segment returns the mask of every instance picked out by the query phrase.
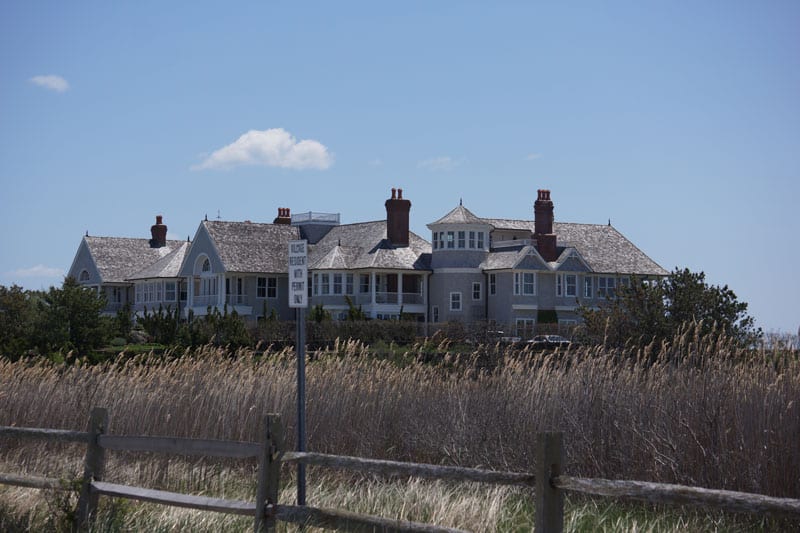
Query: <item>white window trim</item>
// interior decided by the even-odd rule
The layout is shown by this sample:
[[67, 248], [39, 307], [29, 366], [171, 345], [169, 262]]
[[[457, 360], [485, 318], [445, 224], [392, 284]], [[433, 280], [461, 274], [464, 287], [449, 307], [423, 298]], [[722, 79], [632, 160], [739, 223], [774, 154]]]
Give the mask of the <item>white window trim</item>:
[[[514, 274], [514, 295], [519, 296], [526, 296], [528, 297], [537, 295], [537, 284], [538, 284], [536, 272], [522, 271], [516, 271]], [[525, 275], [533, 275], [532, 288], [532, 292], [528, 293], [525, 292]]]
[[[482, 299], [482, 283], [480, 282], [473, 282], [472, 285], [472, 300], [475, 301], [481, 301]], [[477, 292], [478, 297], [476, 298], [475, 296]]]
[[[458, 291], [453, 291], [455, 292], [450, 292], [449, 305], [449, 310], [452, 312], [461, 312], [463, 309], [463, 302], [462, 293]], [[454, 298], [453, 300], [454, 295], [458, 295], [458, 309], [454, 308]]]

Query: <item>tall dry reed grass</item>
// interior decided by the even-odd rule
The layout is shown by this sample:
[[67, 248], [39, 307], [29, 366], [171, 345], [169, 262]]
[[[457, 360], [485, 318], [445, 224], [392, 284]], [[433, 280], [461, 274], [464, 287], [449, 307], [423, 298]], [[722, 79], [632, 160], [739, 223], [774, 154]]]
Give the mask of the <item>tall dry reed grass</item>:
[[[545, 430], [563, 430], [567, 457], [565, 473], [582, 476], [659, 481], [800, 498], [800, 364], [794, 354], [776, 351], [750, 352], [719, 338], [704, 340], [688, 329], [670, 345], [614, 351], [602, 348], [580, 347], [550, 354], [508, 349], [493, 368], [477, 368], [469, 362], [480, 356], [480, 347], [472, 353], [445, 353], [440, 364], [418, 362], [429, 358], [422, 344], [408, 349], [405, 366], [372, 357], [369, 347], [353, 342], [341, 342], [329, 350], [313, 353], [307, 369], [307, 410], [309, 449], [320, 452], [523, 471], [533, 470], [535, 433]], [[257, 441], [264, 413], [280, 412], [290, 437], [295, 431], [295, 364], [292, 351], [284, 350], [257, 357], [251, 352], [207, 348], [163, 357], [140, 357], [99, 365], [55, 365], [41, 361], [0, 362], [0, 425], [84, 429], [91, 406], [104, 406], [110, 410], [110, 433], [186, 436]], [[2, 441], [2, 455], [23, 458], [24, 452]], [[26, 464], [35, 465], [35, 458], [27, 457]]]

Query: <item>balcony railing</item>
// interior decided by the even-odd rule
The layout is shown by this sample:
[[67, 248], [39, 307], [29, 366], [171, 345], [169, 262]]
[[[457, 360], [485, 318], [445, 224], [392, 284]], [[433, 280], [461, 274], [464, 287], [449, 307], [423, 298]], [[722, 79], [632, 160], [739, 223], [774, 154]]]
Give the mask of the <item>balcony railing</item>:
[[323, 213], [308, 211], [310, 212], [291, 214], [291, 224], [294, 225], [306, 223], [317, 223], [324, 224], [339, 225], [340, 221], [340, 215], [337, 213]]
[[422, 304], [424, 303], [423, 299], [423, 295], [419, 293], [403, 293], [402, 298], [404, 304]]

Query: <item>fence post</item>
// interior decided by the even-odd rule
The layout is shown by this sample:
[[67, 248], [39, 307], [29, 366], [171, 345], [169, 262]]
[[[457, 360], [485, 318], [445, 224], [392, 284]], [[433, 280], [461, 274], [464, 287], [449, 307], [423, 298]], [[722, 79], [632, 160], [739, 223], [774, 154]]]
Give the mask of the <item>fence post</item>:
[[105, 452], [98, 442], [98, 436], [106, 432], [108, 427], [109, 417], [106, 409], [95, 407], [91, 412], [87, 429], [89, 437], [85, 459], [84, 471], [79, 499], [75, 517], [75, 529], [88, 529], [89, 521], [97, 508], [99, 496], [91, 492], [91, 481], [96, 480], [102, 480], [104, 474], [105, 460]]
[[267, 516], [267, 505], [277, 506], [279, 495], [280, 457], [283, 445], [283, 432], [280, 415], [276, 414], [270, 414], [265, 417], [264, 426], [265, 430], [259, 462], [258, 481], [256, 499], [256, 511], [254, 527], [255, 533], [271, 532], [275, 531], [276, 521], [273, 511]]
[[535, 533], [559, 533], [563, 532], [564, 512], [564, 492], [552, 486], [551, 479], [560, 475], [564, 456], [563, 447], [563, 434], [559, 432], [546, 432], [537, 435], [536, 464], [535, 513]]

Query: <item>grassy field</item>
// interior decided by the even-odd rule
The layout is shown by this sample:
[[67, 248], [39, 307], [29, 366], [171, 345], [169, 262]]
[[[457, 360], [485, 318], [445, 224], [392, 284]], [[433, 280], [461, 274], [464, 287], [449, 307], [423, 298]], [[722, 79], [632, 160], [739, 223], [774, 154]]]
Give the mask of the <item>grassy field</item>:
[[[563, 430], [567, 457], [565, 472], [571, 475], [666, 482], [800, 498], [800, 365], [795, 354], [777, 351], [749, 352], [721, 340], [700, 339], [688, 331], [669, 345], [619, 351], [583, 347], [556, 354], [477, 347], [470, 353], [451, 353], [443, 342], [431, 357], [430, 343], [414, 346], [386, 361], [375, 357], [370, 348], [351, 341], [313, 354], [308, 366], [307, 400], [309, 449], [320, 452], [518, 471], [532, 471], [536, 431]], [[258, 354], [206, 348], [192, 352], [120, 359], [104, 365], [52, 364], [41, 361], [0, 362], [0, 425], [83, 429], [92, 405], [110, 409], [110, 433], [184, 436], [256, 441], [264, 413], [281, 413], [290, 436], [295, 432], [295, 375], [293, 354], [288, 350]], [[354, 478], [311, 469], [309, 496], [312, 504], [483, 531], [527, 530], [532, 524], [531, 496], [520, 489], [410, 481], [396, 485], [372, 478]], [[573, 531], [773, 530], [787, 524], [699, 510], [629, 505], [611, 501], [573, 498], [568, 502], [567, 529]], [[255, 465], [239, 462], [216, 464], [112, 453], [107, 480], [209, 495], [252, 499]], [[247, 530], [248, 520], [125, 502], [104, 504], [105, 530]], [[1, 442], [0, 471], [74, 479], [78, 475], [83, 451], [80, 446], [21, 446], [13, 442]], [[66, 514], [70, 505], [55, 495], [0, 487], [0, 530]], [[284, 501], [292, 501], [292, 488], [287, 486]]]

